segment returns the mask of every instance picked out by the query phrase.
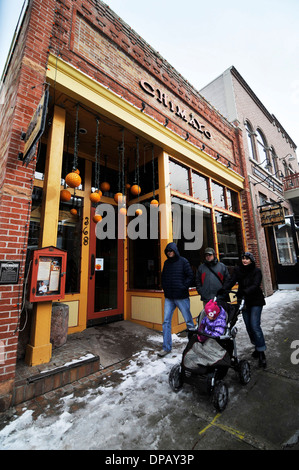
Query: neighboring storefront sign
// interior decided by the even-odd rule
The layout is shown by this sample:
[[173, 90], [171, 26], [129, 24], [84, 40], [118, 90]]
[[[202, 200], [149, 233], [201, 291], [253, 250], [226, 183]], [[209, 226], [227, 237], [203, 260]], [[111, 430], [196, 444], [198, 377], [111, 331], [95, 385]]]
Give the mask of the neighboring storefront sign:
[[32, 159], [35, 154], [37, 144], [43, 133], [45, 128], [45, 124], [48, 104], [49, 93], [48, 89], [46, 89], [38, 106], [31, 120], [24, 138], [25, 143], [24, 150], [21, 160], [28, 165]]
[[285, 219], [284, 210], [282, 206], [278, 203], [279, 204], [270, 204], [272, 205], [267, 204], [263, 206], [260, 206], [260, 210], [261, 222], [262, 226], [273, 226], [283, 224], [285, 223]]

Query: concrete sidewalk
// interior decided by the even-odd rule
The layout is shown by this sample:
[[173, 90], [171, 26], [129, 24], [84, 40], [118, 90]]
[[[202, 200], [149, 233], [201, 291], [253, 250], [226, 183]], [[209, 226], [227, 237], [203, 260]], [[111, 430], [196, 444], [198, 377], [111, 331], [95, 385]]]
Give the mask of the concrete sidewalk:
[[[230, 372], [227, 378], [228, 386], [237, 393], [231, 396], [228, 406], [223, 413], [215, 416], [205, 397], [200, 401], [200, 406], [194, 404], [190, 395], [190, 403], [184, 405], [197, 411], [191, 413], [184, 431], [181, 418], [185, 408], [180, 409], [174, 408], [169, 417], [174, 429], [180, 429], [180, 438], [186, 439], [185, 449], [203, 450], [228, 449], [282, 449], [299, 450], [299, 292], [291, 306], [274, 306], [270, 311], [273, 321], [267, 332], [267, 360], [268, 366], [265, 371], [258, 368], [257, 361], [251, 358], [251, 347], [245, 334], [246, 347], [244, 352], [251, 365], [252, 371], [252, 379], [246, 387], [239, 386]], [[121, 380], [121, 375], [113, 372], [126, 368], [134, 355], [147, 349], [154, 356], [162, 344], [162, 334], [158, 332], [128, 321], [123, 321], [115, 323], [88, 328], [84, 332], [69, 336], [66, 344], [58, 349], [54, 350], [51, 362], [46, 365], [30, 368], [19, 362], [17, 370], [18, 375], [16, 385], [32, 393], [25, 405], [24, 400], [16, 401], [12, 409], [0, 417], [0, 427], [14, 414], [22, 414], [24, 408], [33, 409], [36, 415], [42, 414], [47, 406], [55, 412], [61, 397], [72, 392], [82, 396], [91, 388], [96, 389], [103, 381], [103, 377], [109, 375], [113, 384]], [[179, 362], [181, 356], [181, 347], [173, 352]], [[276, 323], [275, 316], [279, 310], [279, 315]], [[166, 359], [156, 359], [161, 362]], [[170, 441], [167, 445], [174, 445]], [[170, 449], [174, 447], [164, 447]]]
[[148, 346], [156, 347], [157, 342], [152, 343], [151, 338], [160, 338], [162, 347], [162, 333], [155, 331], [129, 321], [121, 321], [117, 322], [88, 328], [82, 332], [68, 336], [67, 342], [59, 348], [53, 350], [53, 355], [49, 363], [31, 367], [27, 366], [23, 361], [18, 361], [16, 369], [15, 391], [12, 405], [16, 405], [34, 398], [66, 385], [88, 377], [96, 373], [100, 375], [121, 366], [135, 354]]

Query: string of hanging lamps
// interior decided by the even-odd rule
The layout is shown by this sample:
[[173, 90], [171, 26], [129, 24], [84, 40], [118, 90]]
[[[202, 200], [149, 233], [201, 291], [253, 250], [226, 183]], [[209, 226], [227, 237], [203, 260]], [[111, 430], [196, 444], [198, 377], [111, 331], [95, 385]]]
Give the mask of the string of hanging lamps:
[[[136, 137], [136, 156], [135, 179], [134, 183], [131, 188], [131, 194], [135, 196], [138, 196], [138, 205], [139, 203], [139, 196], [141, 192], [140, 184], [139, 163], [140, 154], [139, 151], [139, 137]], [[142, 215], [142, 210], [139, 206], [134, 213], [138, 216]]]
[[[118, 192], [114, 194], [114, 200], [120, 207], [120, 214], [126, 215], [127, 211], [126, 204], [125, 190], [130, 190], [132, 196], [137, 197], [139, 205], [139, 197], [141, 193], [139, 169], [140, 163], [140, 146], [139, 137], [136, 137], [136, 144], [135, 171], [133, 184], [125, 184], [125, 144], [124, 146], [125, 129], [121, 128], [122, 136], [121, 142], [118, 147], [119, 167], [119, 175]], [[79, 129], [79, 115], [80, 103], [76, 104], [76, 117], [74, 137], [74, 154], [72, 171], [66, 175], [64, 187], [60, 194], [61, 201], [68, 202], [72, 199], [72, 195], [68, 188], [74, 189], [74, 197], [77, 189], [82, 183], [78, 166]], [[100, 120], [96, 116], [96, 141], [95, 164], [95, 189], [89, 196], [92, 203], [97, 204], [100, 202], [103, 192], [109, 192], [111, 187], [106, 178], [107, 162], [107, 155], [105, 155], [105, 168], [104, 181], [100, 184], [100, 169], [101, 149]], [[154, 147], [152, 144], [152, 167], [153, 189], [153, 197], [150, 204], [158, 207], [159, 203], [155, 195], [155, 170]], [[97, 214], [93, 216], [93, 221], [97, 223], [102, 220], [102, 216]], [[139, 206], [135, 213], [137, 216], [142, 215], [142, 210]], [[73, 215], [77, 214], [77, 210], [73, 207], [70, 211]]]
[[[75, 190], [81, 185], [82, 181], [80, 176], [80, 172], [78, 168], [78, 152], [79, 140], [78, 136], [79, 130], [79, 103], [77, 103], [76, 108], [76, 121], [75, 125], [74, 146], [74, 155], [72, 172], [66, 175], [65, 180], [65, 184], [70, 187], [74, 189], [74, 197], [75, 195]], [[77, 215], [77, 209], [73, 207], [70, 211], [72, 215]], [[71, 199], [68, 194], [64, 192], [63, 196], [69, 200]], [[64, 190], [67, 191], [69, 190]]]
[[158, 206], [159, 204], [159, 203], [155, 196], [155, 169], [154, 152], [154, 145], [152, 145], [152, 166], [153, 188], [153, 198], [150, 204], [153, 206]]
[[114, 195], [114, 199], [117, 204], [121, 206], [119, 211], [121, 215], [126, 215], [125, 195], [124, 172], [124, 159], [125, 155], [124, 138], [124, 129], [122, 129], [122, 141], [121, 143], [118, 147], [118, 192]]
[[107, 180], [106, 175], [107, 177], [107, 155], [104, 156], [105, 163], [104, 178], [104, 182], [101, 183], [101, 188], [102, 192], [109, 192], [110, 188], [110, 184]]
[[[63, 202], [68, 202], [70, 201], [72, 196], [71, 195], [70, 191], [67, 188], [66, 182], [64, 180], [64, 188], [60, 193], [60, 200]], [[67, 170], [67, 161], [69, 153], [69, 133], [67, 136], [67, 148], [65, 162], [65, 173]]]
[[[95, 191], [90, 194], [90, 199], [92, 203], [97, 204], [100, 202], [102, 195], [102, 191], [99, 189], [100, 185], [100, 164], [101, 146], [99, 128], [99, 119], [96, 119], [96, 140], [95, 163]], [[98, 223], [102, 220], [102, 216], [99, 214], [94, 214], [93, 219], [94, 223]]]

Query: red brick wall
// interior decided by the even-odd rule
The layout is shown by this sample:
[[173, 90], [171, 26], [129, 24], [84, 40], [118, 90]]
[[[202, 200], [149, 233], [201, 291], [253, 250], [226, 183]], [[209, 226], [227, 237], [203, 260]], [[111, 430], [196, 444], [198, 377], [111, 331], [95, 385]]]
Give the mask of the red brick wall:
[[[4, 144], [0, 149], [0, 256], [1, 260], [20, 261], [21, 265], [19, 280], [19, 285], [0, 285], [0, 340], [2, 348], [2, 354], [0, 364], [0, 398], [7, 394], [15, 373], [16, 356], [18, 337], [18, 324], [21, 310], [24, 276], [24, 263], [26, 254], [35, 161], [31, 162], [28, 167], [18, 160], [18, 154], [23, 151], [24, 144], [21, 139], [21, 133], [26, 131], [31, 119], [43, 93], [48, 53], [49, 38], [52, 28], [54, 14], [55, 0], [31, 2], [5, 79], [5, 95], [0, 117], [0, 139]], [[0, 409], [6, 405], [4, 397], [0, 403]]]

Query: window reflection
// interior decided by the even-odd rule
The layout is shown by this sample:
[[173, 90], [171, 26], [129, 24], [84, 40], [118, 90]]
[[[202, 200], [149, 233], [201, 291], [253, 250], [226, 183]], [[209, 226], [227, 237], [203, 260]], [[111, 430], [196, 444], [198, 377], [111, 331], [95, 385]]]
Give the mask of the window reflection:
[[147, 235], [146, 239], [139, 238], [133, 239], [129, 238], [129, 284], [130, 288], [141, 289], [160, 289], [160, 253], [159, 238], [155, 238], [151, 237], [150, 226], [150, 210], [155, 210], [155, 208], [150, 208], [150, 200], [142, 201], [142, 205], [141, 205], [143, 213], [140, 217], [140, 223], [145, 220], [147, 227]]
[[[204, 249], [209, 246], [214, 247], [212, 224], [212, 218], [210, 209], [197, 204], [193, 204], [176, 197], [172, 197], [172, 204], [191, 207], [191, 231], [194, 232], [195, 226], [195, 213], [196, 207], [200, 207], [203, 215], [202, 221], [201, 234], [197, 234], [202, 240], [202, 244], [201, 248], [196, 250], [186, 249], [186, 245], [194, 240], [186, 239], [183, 224], [183, 212], [181, 209], [181, 216], [180, 220], [181, 224], [180, 236], [175, 237], [175, 233], [179, 234], [179, 231], [174, 230], [174, 241], [177, 245], [181, 256], [185, 257], [189, 261], [195, 276], [199, 265], [204, 259]], [[195, 285], [195, 277], [194, 278], [194, 287]]]
[[212, 189], [213, 199], [214, 205], [216, 205], [219, 207], [225, 208], [225, 202], [224, 191], [224, 187], [212, 181]]
[[171, 188], [172, 190], [176, 190], [188, 195], [190, 194], [189, 179], [188, 169], [170, 160], [169, 163], [170, 178]]
[[206, 202], [209, 202], [208, 190], [207, 179], [204, 177], [194, 172], [192, 173], [193, 185], [193, 196], [196, 198]]
[[220, 261], [224, 263], [226, 266], [231, 267], [235, 266], [238, 262], [241, 254], [242, 248], [241, 225], [241, 220], [235, 217], [225, 214], [219, 212], [215, 212], [217, 232], [219, 255]]

